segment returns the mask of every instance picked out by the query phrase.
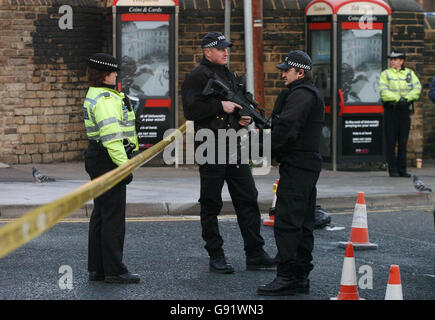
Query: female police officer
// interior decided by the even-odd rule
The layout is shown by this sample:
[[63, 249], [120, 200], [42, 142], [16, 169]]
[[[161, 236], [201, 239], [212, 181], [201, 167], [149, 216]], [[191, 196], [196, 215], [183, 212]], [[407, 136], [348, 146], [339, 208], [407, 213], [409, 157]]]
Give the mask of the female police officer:
[[[411, 107], [412, 102], [419, 98], [421, 90], [421, 84], [414, 71], [404, 66], [406, 56], [403, 51], [393, 50], [389, 57], [391, 67], [383, 71], [380, 76], [378, 88], [384, 108], [384, 125], [386, 152], [386, 158], [388, 165], [389, 177], [409, 177], [412, 175], [407, 172], [407, 163], [406, 159], [407, 153], [407, 145], [411, 123], [411, 115], [413, 111]], [[397, 156], [395, 150], [397, 142], [398, 147], [397, 150]]]
[[[88, 61], [88, 78], [90, 86], [84, 104], [84, 121], [89, 142], [85, 155], [85, 168], [92, 180], [118, 167], [129, 159], [124, 144], [131, 144], [137, 150], [138, 142], [134, 124], [135, 115], [123, 93], [115, 90], [117, 71], [119, 71], [118, 64], [115, 58], [107, 54], [97, 53], [90, 57]], [[133, 179], [131, 175], [94, 200], [94, 207], [90, 220], [89, 229], [88, 268], [90, 281], [103, 281], [111, 283], [136, 283], [140, 281], [139, 275], [129, 273], [127, 267], [122, 263], [125, 227], [126, 185]]]

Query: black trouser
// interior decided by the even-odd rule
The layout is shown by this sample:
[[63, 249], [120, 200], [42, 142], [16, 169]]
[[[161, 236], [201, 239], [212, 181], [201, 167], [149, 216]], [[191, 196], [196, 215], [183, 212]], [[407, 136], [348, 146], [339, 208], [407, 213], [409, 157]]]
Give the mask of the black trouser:
[[[94, 199], [94, 206], [90, 220], [89, 227], [88, 262], [88, 271], [101, 273], [107, 276], [113, 276], [123, 274], [128, 272], [127, 268], [122, 262], [125, 231], [126, 184], [122, 182], [110, 189], [100, 196]], [[105, 148], [90, 145], [85, 155], [85, 168], [91, 179], [94, 179], [117, 167], [112, 161]]]
[[[411, 123], [409, 107], [398, 107], [386, 106], [384, 109], [384, 128], [385, 136], [386, 156], [389, 172], [405, 173], [407, 170], [407, 162], [406, 158], [407, 154], [407, 145]], [[395, 151], [396, 143], [398, 144], [397, 155]]]
[[312, 252], [314, 244], [314, 238], [313, 234], [314, 224], [314, 217], [316, 198], [316, 184], [319, 176], [319, 172], [306, 170], [293, 167], [286, 163], [281, 163], [279, 170], [280, 178], [277, 193], [274, 230], [276, 244], [278, 249], [277, 260], [277, 275], [289, 277], [307, 277], [309, 273], [313, 268], [311, 251]]
[[264, 240], [260, 234], [261, 218], [257, 200], [258, 192], [248, 164], [241, 165], [206, 164], [199, 167], [201, 187], [199, 202], [201, 206], [200, 214], [202, 229], [202, 236], [206, 243], [205, 248], [208, 252], [210, 257], [212, 258], [224, 255], [223, 247], [223, 240], [219, 232], [217, 215], [218, 216], [223, 205], [221, 196], [223, 185], [226, 180], [228, 188], [236, 213], [239, 226], [244, 242], [244, 248], [247, 255], [254, 255], [260, 250], [264, 244]]

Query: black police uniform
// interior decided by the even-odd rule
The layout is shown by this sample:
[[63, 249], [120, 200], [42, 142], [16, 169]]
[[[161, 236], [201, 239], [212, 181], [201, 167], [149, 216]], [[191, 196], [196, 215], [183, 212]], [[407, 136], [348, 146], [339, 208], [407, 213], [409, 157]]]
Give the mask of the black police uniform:
[[[89, 272], [95, 272], [101, 276], [115, 276], [127, 273], [127, 267], [122, 263], [125, 231], [126, 186], [127, 181], [123, 181], [107, 191], [100, 196], [94, 199], [94, 206], [91, 217], [89, 227], [88, 262], [88, 268]], [[105, 148], [94, 142], [90, 142], [85, 154], [85, 168], [87, 172], [92, 180], [112, 170], [118, 168], [111, 159]]]
[[[407, 145], [411, 123], [411, 115], [413, 111], [413, 107], [412, 103], [419, 98], [421, 87], [420, 81], [412, 70], [403, 65], [399, 71], [392, 67], [383, 71], [380, 76], [378, 88], [384, 108], [385, 155], [388, 166], [389, 175], [392, 177], [409, 177], [412, 175], [407, 172]], [[388, 58], [393, 58], [406, 59], [405, 53], [399, 50], [393, 50], [391, 54]], [[396, 147], [397, 142], [397, 156], [395, 151]]]
[[[215, 160], [215, 164], [206, 163], [199, 166], [200, 180], [200, 213], [202, 229], [202, 236], [205, 241], [205, 247], [211, 259], [224, 257], [223, 240], [219, 232], [217, 217], [222, 207], [222, 200], [221, 195], [224, 182], [227, 182], [228, 187], [238, 219], [238, 222], [244, 242], [244, 247], [247, 257], [265, 253], [263, 250], [264, 240], [260, 234], [261, 220], [257, 199], [258, 194], [249, 165], [245, 164], [218, 164]], [[204, 57], [200, 63], [187, 77], [182, 86], [182, 99], [185, 118], [194, 121], [195, 132], [203, 128], [210, 129], [214, 132], [217, 152], [217, 135], [218, 129], [233, 129], [238, 130], [242, 128], [238, 123], [240, 116], [237, 112], [228, 114], [223, 111], [221, 100], [215, 97], [204, 97], [202, 92], [213, 73], [220, 81], [225, 81], [228, 86], [233, 89], [238, 76], [226, 67], [212, 63]], [[213, 41], [213, 33], [223, 37], [220, 33], [212, 32], [209, 41], [204, 43], [204, 37], [202, 48], [207, 47], [208, 42], [213, 45], [220, 44], [219, 40]], [[216, 152], [217, 161], [218, 157]]]
[[[314, 219], [316, 196], [316, 185], [321, 169], [322, 160], [319, 151], [319, 147], [322, 127], [324, 123], [324, 105], [323, 96], [310, 80], [305, 78], [294, 81], [288, 85], [288, 89], [284, 89], [276, 101], [273, 112], [271, 139], [272, 155], [280, 164], [279, 170], [280, 178], [278, 187], [275, 214], [274, 234], [278, 250], [277, 259], [277, 278], [269, 284], [258, 287], [257, 293], [264, 295], [286, 295], [308, 290], [308, 275], [313, 268], [312, 260]], [[284, 70], [294, 67], [311, 70], [311, 60], [306, 53], [299, 51], [292, 51], [286, 58], [285, 62], [277, 67]]]
[[280, 164], [280, 179], [277, 191], [277, 196], [274, 231], [278, 250], [278, 275], [288, 275], [302, 274], [307, 276], [312, 269], [311, 254], [313, 247], [314, 211], [316, 202], [316, 185], [321, 169], [321, 157], [318, 153], [321, 131], [324, 121], [324, 107], [322, 94], [313, 84], [311, 80], [305, 78], [292, 82], [288, 87], [287, 97], [283, 104], [274, 106], [274, 112], [280, 119], [274, 121], [271, 135], [272, 147], [272, 155]]

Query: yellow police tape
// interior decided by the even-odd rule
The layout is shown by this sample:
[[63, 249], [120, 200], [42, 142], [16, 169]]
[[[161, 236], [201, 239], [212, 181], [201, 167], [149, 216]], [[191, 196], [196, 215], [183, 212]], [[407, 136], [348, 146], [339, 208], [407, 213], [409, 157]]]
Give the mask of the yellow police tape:
[[83, 185], [65, 196], [45, 205], [39, 207], [26, 213], [14, 221], [7, 224], [0, 228], [0, 258], [1, 258], [33, 239], [49, 229], [62, 219], [83, 206], [86, 202], [99, 196], [114, 186], [126, 177], [138, 166], [150, 160], [162, 151], [170, 144], [181, 134], [185, 134], [186, 130], [186, 124], [183, 125], [155, 145], [137, 155], [119, 167]]

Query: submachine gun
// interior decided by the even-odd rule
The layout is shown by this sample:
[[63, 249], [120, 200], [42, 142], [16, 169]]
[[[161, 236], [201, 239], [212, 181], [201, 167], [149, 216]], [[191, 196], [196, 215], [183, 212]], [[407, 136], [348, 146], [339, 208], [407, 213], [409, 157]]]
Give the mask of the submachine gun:
[[265, 117], [264, 110], [259, 108], [257, 103], [254, 99], [251, 93], [246, 91], [245, 80], [245, 76], [243, 76], [237, 86], [236, 92], [232, 90], [221, 81], [213, 77], [208, 80], [207, 84], [201, 95], [208, 96], [212, 95], [219, 98], [236, 103], [243, 108], [238, 112], [242, 115], [246, 115], [251, 117], [259, 129], [271, 129], [271, 121]]

